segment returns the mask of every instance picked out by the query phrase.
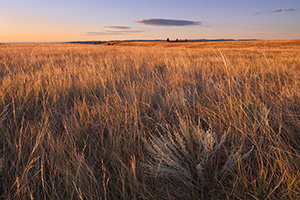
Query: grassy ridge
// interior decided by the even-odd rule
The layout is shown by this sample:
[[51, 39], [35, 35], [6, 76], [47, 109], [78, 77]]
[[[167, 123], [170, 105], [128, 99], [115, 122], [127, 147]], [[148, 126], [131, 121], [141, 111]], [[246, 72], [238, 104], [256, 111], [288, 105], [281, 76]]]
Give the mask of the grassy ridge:
[[300, 54], [299, 41], [288, 41], [291, 45], [275, 43], [267, 48], [248, 48], [248, 42], [242, 43], [245, 48], [225, 48], [227, 43], [218, 43], [219, 47], [209, 47], [201, 49], [150, 47], [140, 47], [62, 44], [16, 45], [0, 45], [0, 197], [6, 199], [182, 199], [296, 199], [300, 194], [299, 179], [300, 151]]

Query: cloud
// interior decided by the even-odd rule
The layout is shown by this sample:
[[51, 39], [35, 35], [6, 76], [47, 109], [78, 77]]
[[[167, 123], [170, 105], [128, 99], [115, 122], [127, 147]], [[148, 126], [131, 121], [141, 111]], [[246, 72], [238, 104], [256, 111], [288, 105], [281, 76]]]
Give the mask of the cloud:
[[132, 29], [130, 27], [126, 26], [103, 26], [103, 28], [110, 29], [124, 30]]
[[274, 13], [289, 12], [293, 12], [298, 11], [298, 9], [292, 8], [288, 9], [284, 9], [270, 10], [263, 11], [254, 13], [254, 14], [258, 15], [259, 14], [263, 14]]
[[105, 29], [101, 31], [89, 32], [84, 33], [89, 36], [106, 35], [127, 35], [141, 33], [145, 31], [143, 30], [132, 30], [131, 27], [125, 26], [103, 26], [103, 29]]
[[203, 23], [201, 22], [185, 20], [181, 20], [165, 19], [155, 19], [151, 18], [153, 19], [142, 19], [134, 22], [136, 22], [144, 25], [161, 26], [191, 26], [200, 25]]
[[127, 35], [139, 33], [145, 32], [142, 30], [131, 30], [129, 31], [106, 31], [90, 32], [86, 32], [86, 35], [91, 36], [106, 35]]
[[289, 9], [280, 9], [272, 11], [273, 13], [284, 12], [292, 12], [297, 11], [297, 9], [291, 8]]

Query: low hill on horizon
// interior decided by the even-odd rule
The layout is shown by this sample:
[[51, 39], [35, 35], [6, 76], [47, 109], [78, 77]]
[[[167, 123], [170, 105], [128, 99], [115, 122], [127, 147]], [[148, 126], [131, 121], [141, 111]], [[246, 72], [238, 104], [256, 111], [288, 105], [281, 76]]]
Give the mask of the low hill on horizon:
[[300, 40], [223, 40], [196, 40], [184, 42], [182, 41], [174, 42], [170, 42], [159, 40], [138, 40], [120, 41], [100, 42], [102, 43], [90, 42], [69, 42], [75, 44], [94, 44], [98, 45], [121, 46], [133, 46], [154, 47], [168, 47], [191, 48], [198, 48], [202, 49], [209, 48], [223, 48], [227, 49], [236, 48], [257, 48], [261, 49], [278, 48], [282, 49], [291, 48], [300, 48]]
[[261, 40], [259, 39], [236, 39], [238, 40], [232, 39], [181, 39], [169, 40], [169, 38], [166, 40], [157, 39], [155, 40], [144, 40], [140, 39], [126, 40], [119, 40], [101, 41], [70, 41], [69, 43], [89, 44], [99, 44], [115, 42], [161, 42], [166, 41], [172, 43], [189, 42], [214, 42], [231, 41], [252, 41]]

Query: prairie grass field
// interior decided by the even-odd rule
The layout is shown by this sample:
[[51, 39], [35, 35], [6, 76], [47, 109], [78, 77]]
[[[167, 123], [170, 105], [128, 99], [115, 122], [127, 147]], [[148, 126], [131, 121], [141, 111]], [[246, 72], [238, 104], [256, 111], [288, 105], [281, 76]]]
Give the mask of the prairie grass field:
[[0, 45], [0, 199], [162, 199], [299, 199], [300, 193], [300, 40], [288, 40], [286, 41], [255, 41], [188, 43], [116, 43], [112, 45], [56, 44], [34, 44]]

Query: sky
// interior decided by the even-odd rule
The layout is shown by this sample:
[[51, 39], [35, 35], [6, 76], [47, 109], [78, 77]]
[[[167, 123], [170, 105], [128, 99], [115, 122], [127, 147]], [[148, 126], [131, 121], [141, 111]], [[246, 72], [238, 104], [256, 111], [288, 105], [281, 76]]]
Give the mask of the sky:
[[192, 39], [300, 39], [300, 0], [0, 0], [0, 43], [17, 42], [48, 42], [71, 41], [96, 41], [140, 39]]

